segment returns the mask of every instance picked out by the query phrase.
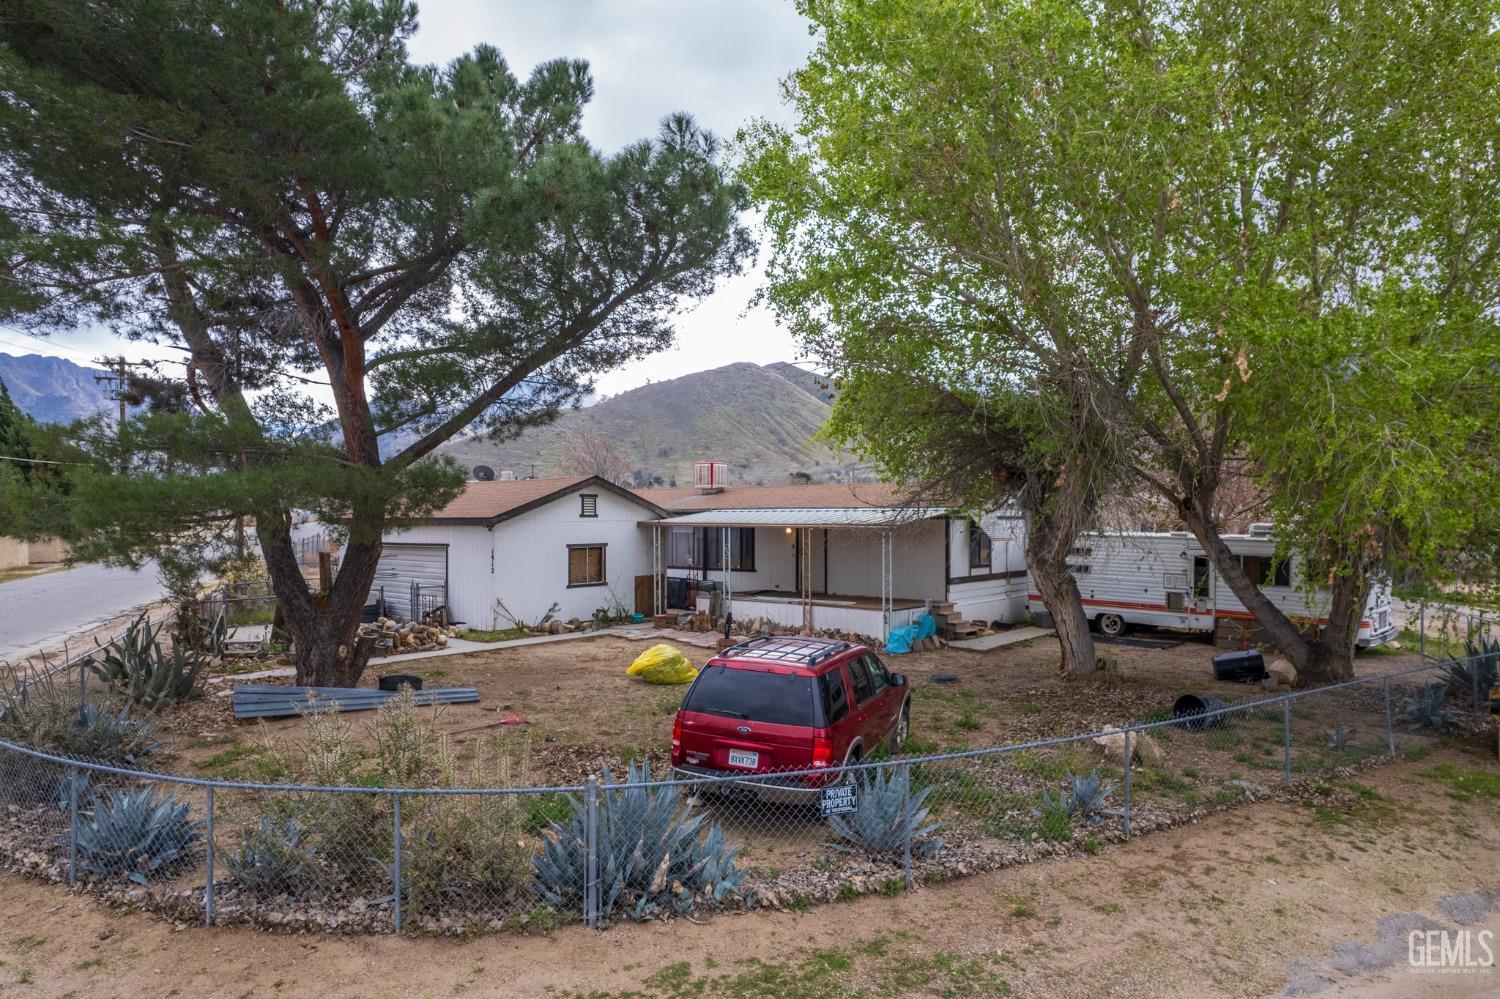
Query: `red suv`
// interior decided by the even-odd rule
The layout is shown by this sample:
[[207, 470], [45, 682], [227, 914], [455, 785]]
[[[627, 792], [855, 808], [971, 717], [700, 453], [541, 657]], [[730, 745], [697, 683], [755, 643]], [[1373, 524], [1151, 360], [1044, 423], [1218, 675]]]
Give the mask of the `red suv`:
[[[871, 648], [846, 642], [802, 637], [761, 637], [727, 648], [710, 660], [689, 689], [674, 722], [671, 753], [675, 776], [683, 778], [834, 768], [860, 760], [883, 744], [897, 748], [909, 732], [910, 690], [902, 673], [889, 673]], [[801, 802], [817, 796], [829, 777], [815, 773], [776, 780], [760, 779], [733, 783], [766, 801]]]

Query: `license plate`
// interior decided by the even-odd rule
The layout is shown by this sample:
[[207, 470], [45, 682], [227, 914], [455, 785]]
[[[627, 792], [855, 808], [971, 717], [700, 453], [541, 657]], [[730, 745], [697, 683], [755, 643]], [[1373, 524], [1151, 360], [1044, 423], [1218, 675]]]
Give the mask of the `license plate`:
[[758, 767], [759, 752], [731, 749], [728, 755], [728, 762], [730, 766], [753, 769]]

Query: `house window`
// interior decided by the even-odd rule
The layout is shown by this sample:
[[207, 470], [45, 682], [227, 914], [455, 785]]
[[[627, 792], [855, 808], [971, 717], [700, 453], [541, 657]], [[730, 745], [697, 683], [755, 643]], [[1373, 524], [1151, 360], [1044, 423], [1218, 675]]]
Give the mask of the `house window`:
[[1258, 586], [1291, 587], [1290, 561], [1285, 559], [1277, 562], [1272, 557], [1245, 555], [1240, 557], [1241, 565], [1252, 583]]
[[568, 550], [568, 587], [599, 586], [605, 584], [605, 545], [569, 545]]
[[723, 569], [723, 531], [730, 531], [730, 569], [738, 571], [755, 571], [755, 532], [753, 528], [692, 528], [674, 527], [669, 529], [667, 544], [668, 568]]
[[581, 506], [580, 517], [593, 518], [598, 516], [598, 511], [597, 502], [598, 498], [596, 494], [580, 494]]
[[987, 569], [991, 568], [992, 546], [992, 540], [976, 521], [970, 520], [968, 524], [969, 562], [969, 569]]

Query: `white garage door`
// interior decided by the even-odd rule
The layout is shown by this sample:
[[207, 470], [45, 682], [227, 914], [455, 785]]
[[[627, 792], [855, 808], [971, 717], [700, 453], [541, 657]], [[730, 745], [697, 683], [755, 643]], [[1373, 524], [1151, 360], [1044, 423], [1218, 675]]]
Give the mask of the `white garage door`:
[[404, 619], [415, 619], [424, 611], [447, 603], [446, 594], [448, 550], [447, 545], [402, 543], [386, 543], [383, 547], [372, 588], [372, 597], [383, 597], [391, 614]]

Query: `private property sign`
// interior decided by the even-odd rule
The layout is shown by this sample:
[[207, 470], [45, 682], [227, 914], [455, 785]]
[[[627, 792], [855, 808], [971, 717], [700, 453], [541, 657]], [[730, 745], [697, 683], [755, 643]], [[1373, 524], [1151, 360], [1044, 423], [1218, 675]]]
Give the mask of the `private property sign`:
[[857, 809], [856, 787], [852, 784], [844, 783], [823, 788], [821, 793], [820, 808], [822, 817], [853, 812]]

